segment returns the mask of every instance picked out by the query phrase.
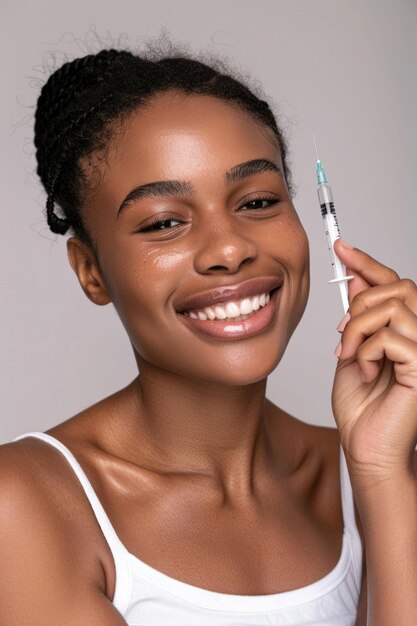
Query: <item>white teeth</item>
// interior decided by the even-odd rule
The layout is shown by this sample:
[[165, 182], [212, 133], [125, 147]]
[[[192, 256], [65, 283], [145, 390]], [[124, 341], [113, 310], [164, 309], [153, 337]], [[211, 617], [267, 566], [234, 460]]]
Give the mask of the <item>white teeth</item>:
[[218, 319], [225, 319], [227, 316], [225, 309], [223, 307], [216, 305], [215, 307], [214, 305], [214, 310]]
[[208, 319], [213, 320], [216, 318], [216, 315], [214, 311], [211, 307], [206, 307], [205, 309], [204, 307], [204, 312], [205, 312], [208, 318]]
[[250, 316], [250, 313], [249, 315], [245, 314], [246, 315], [240, 315], [234, 318], [233, 317], [233, 321], [242, 321], [246, 319], [246, 318]]
[[222, 320], [226, 319], [232, 319], [235, 321], [243, 320], [261, 307], [267, 305], [270, 300], [270, 293], [263, 293], [249, 298], [245, 298], [238, 302], [228, 302], [225, 306], [217, 305], [206, 307], [202, 310], [196, 311], [185, 312], [185, 315], [188, 315], [194, 319], [207, 320], [207, 319], [212, 320], [218, 319]]
[[240, 312], [242, 315], [251, 313], [253, 311], [252, 307], [252, 303], [250, 298], [246, 298], [241, 301], [240, 306]]
[[228, 318], [234, 318], [238, 316], [241, 312], [239, 307], [235, 302], [231, 302], [226, 304], [225, 309], [226, 314]]

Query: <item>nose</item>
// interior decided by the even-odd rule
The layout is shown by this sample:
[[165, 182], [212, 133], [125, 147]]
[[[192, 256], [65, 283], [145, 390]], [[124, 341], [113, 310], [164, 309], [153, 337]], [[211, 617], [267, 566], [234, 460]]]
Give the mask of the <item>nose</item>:
[[207, 221], [201, 229], [200, 237], [194, 259], [194, 268], [199, 274], [221, 272], [236, 273], [244, 263], [249, 263], [255, 259], [258, 253], [258, 248], [256, 242], [250, 237], [247, 224], [244, 232], [235, 224], [231, 224], [227, 219], [215, 222], [208, 226]]

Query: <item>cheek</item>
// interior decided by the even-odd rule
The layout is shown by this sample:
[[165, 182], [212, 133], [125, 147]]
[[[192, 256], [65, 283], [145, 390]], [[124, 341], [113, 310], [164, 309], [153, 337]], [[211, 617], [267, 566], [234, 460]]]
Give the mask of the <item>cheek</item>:
[[125, 248], [122, 252], [115, 256], [117, 263], [113, 262], [107, 280], [113, 303], [126, 328], [137, 321], [146, 319], [149, 315], [154, 316], [157, 309], [163, 310], [172, 292], [176, 289], [179, 277], [183, 276], [184, 261], [186, 256], [182, 253], [164, 250], [163, 248], [154, 248], [149, 251], [135, 247], [130, 252]]
[[307, 235], [303, 227], [300, 224], [295, 226], [290, 231], [288, 235], [288, 252], [294, 259], [294, 263], [300, 272], [309, 270], [309, 243]]
[[310, 268], [309, 243], [307, 235], [304, 229], [301, 226], [293, 232], [292, 246], [298, 252], [295, 256], [295, 272], [298, 278], [296, 286], [294, 286], [292, 296], [294, 303], [294, 315], [291, 320], [290, 332], [293, 332], [301, 319], [306, 307], [308, 299], [310, 287]]
[[279, 225], [278, 228], [272, 228], [265, 232], [265, 242], [268, 247], [268, 251], [279, 261], [283, 263], [288, 270], [301, 275], [305, 272], [309, 270], [309, 244], [307, 235], [300, 221], [295, 216], [284, 224]]
[[173, 252], [164, 254], [162, 253], [150, 255], [148, 256], [152, 258], [147, 259], [151, 262], [153, 268], [157, 271], [175, 271], [176, 266], [178, 266], [183, 263], [184, 258], [184, 254]]
[[293, 219], [291, 223], [286, 225], [285, 234], [278, 237], [275, 231], [275, 241], [271, 240], [269, 249], [276, 258], [278, 262], [285, 267], [287, 281], [286, 298], [288, 333], [288, 337], [292, 334], [301, 319], [307, 304], [310, 287], [310, 270], [309, 243], [307, 235], [303, 227], [298, 219]]

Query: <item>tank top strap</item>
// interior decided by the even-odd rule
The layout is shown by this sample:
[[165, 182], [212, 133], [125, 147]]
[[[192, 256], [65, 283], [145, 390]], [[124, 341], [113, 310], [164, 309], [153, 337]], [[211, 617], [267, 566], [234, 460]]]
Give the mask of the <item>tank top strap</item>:
[[352, 527], [356, 527], [353, 493], [352, 490], [347, 465], [346, 458], [342, 447], [340, 444], [340, 481], [342, 508], [345, 527], [350, 530]]
[[78, 479], [84, 491], [111, 551], [114, 561], [116, 576], [115, 592], [113, 600], [113, 603], [122, 614], [126, 609], [129, 601], [131, 581], [129, 553], [118, 537], [101, 503], [83, 469], [71, 451], [62, 443], [54, 437], [45, 433], [35, 431], [26, 433], [15, 438], [13, 441], [17, 441], [28, 437], [33, 437], [42, 440], [56, 448], [65, 457]]
[[345, 530], [350, 535], [353, 554], [358, 579], [360, 580], [361, 576], [363, 552], [361, 537], [356, 523], [354, 497], [349, 474], [345, 455], [342, 447], [340, 443], [340, 481], [342, 508]]

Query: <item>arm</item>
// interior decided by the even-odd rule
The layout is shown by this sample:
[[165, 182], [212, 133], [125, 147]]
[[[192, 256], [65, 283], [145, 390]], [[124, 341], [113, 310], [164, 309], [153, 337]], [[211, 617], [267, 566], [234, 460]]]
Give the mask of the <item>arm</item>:
[[[404, 626], [415, 626], [417, 617], [417, 481], [415, 476], [405, 475], [401, 481], [384, 481], [373, 485], [364, 493], [363, 487], [355, 492], [364, 532], [367, 569], [366, 593], [367, 597], [367, 626], [390, 626], [395, 623]], [[415, 455], [415, 465], [417, 470], [417, 455]]]
[[13, 443], [0, 448], [0, 626], [73, 626], [82, 624], [86, 626], [121, 626], [127, 624], [104, 593], [105, 583], [103, 571], [99, 559], [87, 545], [76, 543], [78, 531], [72, 531], [74, 524], [65, 506], [65, 495], [61, 497], [62, 507], [57, 507], [50, 493], [48, 498], [42, 484], [46, 478], [37, 472], [32, 463], [27, 463]]
[[[405, 569], [402, 573], [407, 579], [404, 589], [400, 589], [400, 578], [393, 573], [392, 565], [388, 553], [384, 553], [385, 547], [388, 546], [388, 550], [393, 552], [396, 560], [400, 562], [400, 569], [402, 566], [398, 551], [403, 535], [400, 528], [411, 529], [410, 534], [412, 541], [416, 540], [417, 533], [413, 532], [412, 524], [408, 527], [406, 521], [394, 525], [394, 533], [390, 527], [388, 543], [383, 537], [382, 563], [379, 563], [380, 552], [374, 546], [375, 558], [372, 554], [372, 567], [378, 575], [370, 577], [369, 582], [370, 592], [372, 596], [368, 612], [368, 580], [366, 562], [367, 554], [371, 552], [371, 545], [375, 542], [369, 542], [366, 546], [364, 530], [358, 510], [355, 505], [356, 520], [364, 548], [363, 561], [363, 575], [356, 621], [354, 626], [367, 626], [373, 624], [388, 623], [392, 616], [382, 608], [385, 602], [395, 611], [395, 602], [391, 596], [402, 599], [400, 604], [404, 603], [403, 594], [407, 593], [407, 588], [410, 587], [412, 599], [408, 607], [402, 607], [400, 611], [409, 610], [410, 616], [409, 623], [413, 623], [412, 616], [417, 614], [417, 608], [413, 608], [413, 602], [415, 602], [416, 594], [413, 588], [412, 576]], [[386, 507], [383, 506], [385, 495], [377, 498], [384, 510], [378, 519], [383, 521]], [[384, 576], [384, 573], [396, 578], [393, 585], [380, 578]], [[375, 614], [374, 605], [386, 615], [384, 619]], [[414, 454], [414, 473], [417, 478], [417, 450]], [[399, 612], [396, 623], [402, 623], [403, 616]], [[412, 568], [416, 573], [415, 561], [411, 561]], [[385, 585], [389, 589], [386, 595]], [[382, 591], [382, 600], [378, 598]], [[378, 523], [376, 536], [379, 534]], [[410, 554], [414, 553], [411, 548]], [[372, 528], [368, 522], [368, 527]]]
[[417, 424], [417, 285], [410, 279], [400, 279], [397, 273], [380, 263], [359, 249], [345, 246], [339, 240], [334, 249], [354, 278], [349, 284], [349, 314], [338, 328], [342, 334], [341, 342], [335, 352], [338, 360], [332, 394], [332, 406], [347, 462], [355, 500], [363, 526], [367, 571], [367, 626], [411, 626], [417, 623], [417, 473], [416, 468]]

